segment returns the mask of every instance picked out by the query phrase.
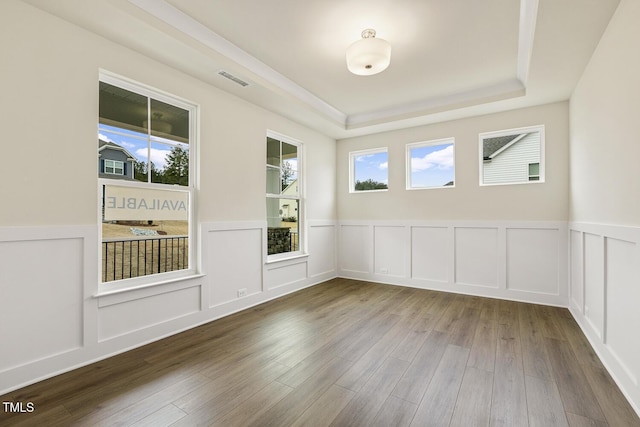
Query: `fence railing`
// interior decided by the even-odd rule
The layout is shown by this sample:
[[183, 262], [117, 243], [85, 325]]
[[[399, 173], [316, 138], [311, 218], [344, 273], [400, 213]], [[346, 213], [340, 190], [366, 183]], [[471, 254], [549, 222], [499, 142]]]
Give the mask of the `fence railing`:
[[151, 238], [147, 237], [136, 238], [104, 239], [102, 243], [102, 281], [104, 282], [184, 269], [188, 269], [188, 236], [164, 236]]

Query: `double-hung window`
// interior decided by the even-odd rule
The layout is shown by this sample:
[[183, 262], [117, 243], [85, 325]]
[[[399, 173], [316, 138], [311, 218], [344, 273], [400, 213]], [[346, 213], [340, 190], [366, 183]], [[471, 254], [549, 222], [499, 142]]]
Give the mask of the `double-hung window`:
[[271, 260], [288, 257], [302, 252], [303, 234], [303, 212], [304, 206], [302, 194], [302, 143], [291, 138], [269, 131], [266, 140], [266, 201], [267, 223], [267, 254]]
[[101, 290], [117, 289], [163, 281], [186, 276], [195, 272], [194, 216], [193, 211], [195, 192], [195, 130], [196, 106], [181, 99], [107, 73], [101, 73], [99, 85], [99, 123], [98, 127], [99, 203], [98, 209], [101, 226], [100, 262]]

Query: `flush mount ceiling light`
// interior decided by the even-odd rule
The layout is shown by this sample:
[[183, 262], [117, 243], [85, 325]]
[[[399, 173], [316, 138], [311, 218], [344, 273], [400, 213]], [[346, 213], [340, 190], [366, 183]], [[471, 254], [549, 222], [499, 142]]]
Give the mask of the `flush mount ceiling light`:
[[376, 32], [372, 29], [366, 29], [361, 33], [362, 39], [355, 42], [349, 46], [346, 52], [346, 60], [349, 71], [357, 75], [373, 75], [383, 71], [390, 65], [391, 48], [390, 44], [384, 39], [375, 38]]

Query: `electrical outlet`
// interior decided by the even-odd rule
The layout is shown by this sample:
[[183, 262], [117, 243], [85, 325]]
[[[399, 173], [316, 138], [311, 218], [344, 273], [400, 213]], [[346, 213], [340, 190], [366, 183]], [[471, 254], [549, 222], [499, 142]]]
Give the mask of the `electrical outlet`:
[[389, 272], [388, 268], [381, 268], [380, 271], [381, 274], [388, 274]]
[[237, 296], [240, 297], [245, 297], [247, 294], [247, 289], [245, 288], [241, 289], [240, 288], [237, 292]]

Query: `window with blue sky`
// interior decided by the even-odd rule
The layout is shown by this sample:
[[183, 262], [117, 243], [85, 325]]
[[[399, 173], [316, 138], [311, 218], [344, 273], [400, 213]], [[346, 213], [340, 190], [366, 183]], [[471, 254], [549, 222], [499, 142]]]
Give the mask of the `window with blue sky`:
[[350, 192], [371, 191], [383, 191], [388, 189], [388, 153], [387, 148], [381, 148], [369, 150], [350, 152]]
[[414, 143], [406, 145], [407, 159], [407, 189], [417, 189], [451, 187], [455, 184], [454, 137], [432, 141]]

